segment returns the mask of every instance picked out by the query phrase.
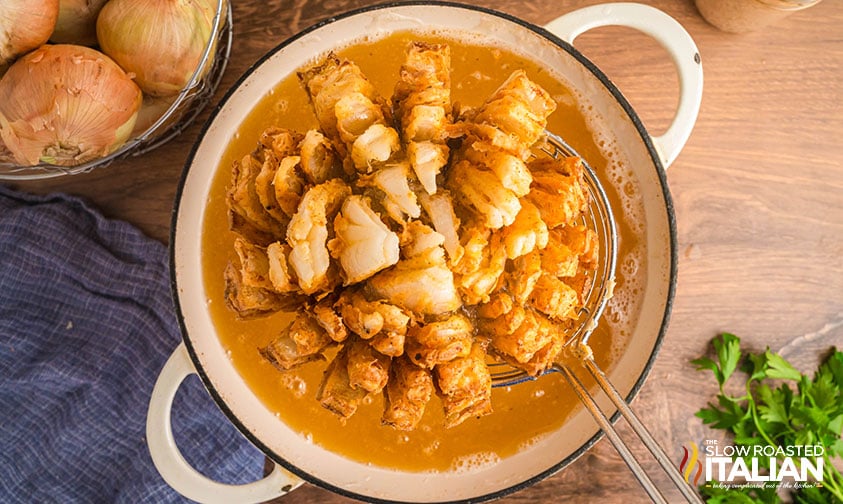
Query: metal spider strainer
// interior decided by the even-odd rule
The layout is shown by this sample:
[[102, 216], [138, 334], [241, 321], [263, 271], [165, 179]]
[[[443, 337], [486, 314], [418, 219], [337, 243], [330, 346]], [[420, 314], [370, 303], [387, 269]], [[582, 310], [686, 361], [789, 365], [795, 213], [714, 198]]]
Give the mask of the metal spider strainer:
[[[687, 483], [662, 449], [595, 361], [588, 340], [597, 325], [614, 289], [618, 237], [616, 225], [609, 200], [595, 172], [577, 152], [559, 136], [546, 131], [546, 144], [540, 148], [546, 154], [556, 159], [563, 157], [577, 157], [582, 159], [589, 200], [588, 210], [582, 218], [582, 223], [596, 232], [600, 244], [598, 266], [591, 274], [591, 283], [585, 295], [579, 318], [574, 328], [567, 336], [562, 350], [553, 364], [545, 373], [554, 372], [562, 373], [580, 400], [607, 436], [633, 474], [653, 501], [668, 504], [666, 498], [641, 465], [576, 373], [579, 364], [593, 378], [615, 406], [687, 501], [698, 504], [703, 502], [695, 490]], [[524, 371], [503, 363], [490, 363], [493, 387], [507, 387], [534, 379]]]

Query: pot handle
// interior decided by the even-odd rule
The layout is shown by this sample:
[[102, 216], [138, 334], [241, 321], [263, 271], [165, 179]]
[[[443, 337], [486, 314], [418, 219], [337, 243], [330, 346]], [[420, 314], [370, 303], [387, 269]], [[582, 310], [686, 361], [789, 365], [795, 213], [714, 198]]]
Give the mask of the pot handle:
[[303, 481], [277, 465], [269, 475], [258, 481], [241, 485], [230, 485], [213, 481], [192, 468], [179, 451], [174, 439], [171, 422], [171, 409], [176, 392], [183, 381], [195, 371], [183, 341], [171, 355], [162, 369], [154, 386], [148, 411], [146, 432], [149, 451], [153, 462], [162, 477], [171, 487], [184, 496], [203, 504], [254, 503], [265, 502], [283, 495], [299, 486]]
[[678, 107], [670, 126], [664, 134], [651, 137], [665, 170], [671, 165], [681, 151], [689, 137], [697, 118], [702, 98], [703, 76], [699, 53], [696, 45], [686, 30], [674, 19], [660, 10], [650, 6], [636, 3], [608, 3], [587, 7], [570, 12], [548, 23], [544, 28], [572, 45], [575, 38], [586, 31], [603, 26], [617, 25], [633, 28], [646, 34], [658, 41], [668, 52], [677, 68], [680, 88]]

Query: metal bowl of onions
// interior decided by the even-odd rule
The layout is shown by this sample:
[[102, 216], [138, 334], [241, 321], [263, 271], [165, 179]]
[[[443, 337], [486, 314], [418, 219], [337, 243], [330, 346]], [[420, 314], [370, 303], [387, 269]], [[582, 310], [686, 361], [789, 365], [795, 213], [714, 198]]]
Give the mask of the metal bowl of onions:
[[0, 22], [0, 35], [18, 44], [0, 48], [0, 179], [37, 179], [82, 173], [111, 164], [114, 160], [144, 154], [180, 134], [211, 100], [228, 63], [232, 34], [232, 18], [229, 0], [191, 0], [176, 3], [159, 0], [103, 0], [78, 2], [51, 0], [9, 0], [8, 12]]

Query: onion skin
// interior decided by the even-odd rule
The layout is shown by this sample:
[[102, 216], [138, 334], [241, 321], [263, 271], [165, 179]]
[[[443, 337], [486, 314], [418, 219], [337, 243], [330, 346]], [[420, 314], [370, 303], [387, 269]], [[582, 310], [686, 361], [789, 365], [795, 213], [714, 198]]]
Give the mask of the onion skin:
[[[132, 136], [136, 136], [145, 132], [155, 124], [169, 109], [176, 100], [177, 96], [161, 97], [154, 97], [145, 95], [138, 113]], [[178, 115], [172, 115], [159, 126], [160, 131], [165, 131], [178, 117]]]
[[19, 165], [32, 165], [44, 163], [66, 166], [78, 165], [109, 154], [125, 143], [133, 128], [142, 99], [141, 90], [115, 62], [95, 49], [74, 45], [54, 45], [46, 44], [17, 60], [0, 80], [0, 137]]
[[110, 0], [101, 11], [97, 21], [97, 35], [101, 48], [128, 72], [134, 73], [136, 81], [143, 91], [152, 96], [171, 96], [181, 91], [187, 84], [198, 66], [210, 38], [216, 9], [209, 0]]
[[72, 44], [83, 45], [92, 47], [97, 45], [96, 24], [97, 16], [107, 0], [59, 0], [59, 7], [58, 18], [55, 25], [55, 29], [50, 37], [51, 42], [57, 44]]
[[0, 9], [0, 67], [4, 67], [9, 64], [17, 57], [44, 44], [48, 40], [56, 25], [59, 9], [59, 0], [2, 0], [3, 5]]

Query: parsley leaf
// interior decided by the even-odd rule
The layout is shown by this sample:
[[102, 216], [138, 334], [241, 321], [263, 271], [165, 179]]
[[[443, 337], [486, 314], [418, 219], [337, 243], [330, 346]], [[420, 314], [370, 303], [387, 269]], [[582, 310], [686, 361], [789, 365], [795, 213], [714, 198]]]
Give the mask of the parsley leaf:
[[713, 340], [712, 342], [717, 354], [719, 364], [708, 357], [702, 357], [691, 362], [696, 365], [698, 370], [709, 369], [713, 372], [721, 388], [736, 369], [741, 357], [739, 338], [732, 334], [724, 333], [720, 340]]
[[711, 424], [714, 428], [723, 429], [729, 429], [738, 424], [746, 420], [748, 412], [741, 406], [739, 402], [722, 394], [717, 396], [719, 406], [709, 403], [709, 408], [704, 408], [697, 412], [696, 416], [702, 419], [704, 423]]
[[767, 366], [767, 370], [766, 377], [773, 379], [782, 379], [798, 381], [802, 378], [802, 374], [797, 370], [788, 362], [782, 357], [777, 354], [772, 353], [768, 348], [764, 355], [765, 355]]
[[783, 384], [779, 389], [772, 389], [764, 383], [756, 389], [760, 402], [758, 410], [762, 418], [768, 422], [787, 425], [788, 421], [792, 398], [792, 392], [790, 388]]

